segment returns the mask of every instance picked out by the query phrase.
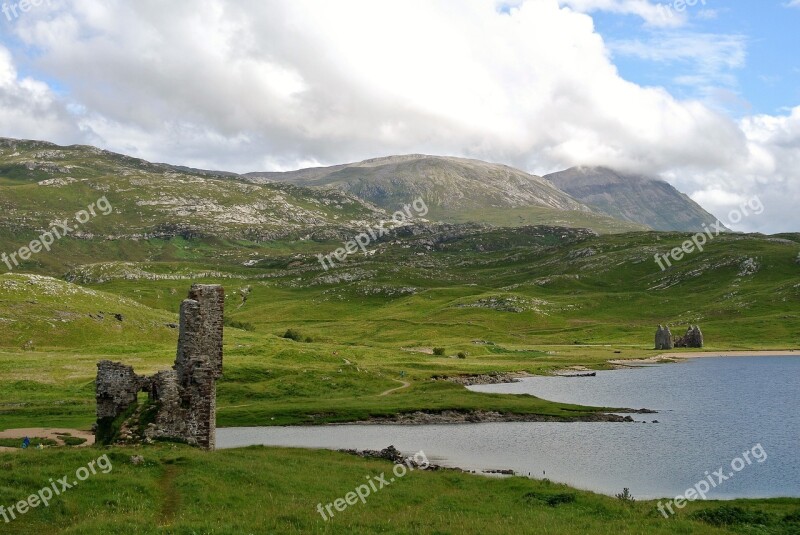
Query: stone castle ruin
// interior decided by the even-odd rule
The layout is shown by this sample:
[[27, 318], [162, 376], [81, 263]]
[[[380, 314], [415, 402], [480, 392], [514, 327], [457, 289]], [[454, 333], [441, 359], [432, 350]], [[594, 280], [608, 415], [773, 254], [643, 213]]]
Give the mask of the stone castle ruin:
[[[180, 441], [209, 450], [215, 449], [216, 429], [216, 380], [222, 376], [223, 362], [223, 334], [224, 290], [220, 285], [193, 285], [186, 300], [182, 302], [180, 310], [180, 327], [177, 354], [173, 368], [159, 372], [152, 376], [138, 376], [132, 367], [109, 361], [99, 361], [96, 383], [97, 416], [96, 439], [100, 444], [148, 442], [158, 440]], [[147, 401], [140, 404], [138, 395], [142, 392], [147, 393]]]
[[660, 350], [678, 348], [702, 348], [704, 345], [704, 338], [699, 326], [692, 326], [690, 325], [685, 336], [674, 338], [668, 326], [666, 327], [659, 325], [656, 332], [655, 339], [655, 349]]
[[656, 332], [655, 339], [655, 349], [659, 350], [666, 349], [674, 349], [674, 344], [671, 332], [668, 326], [666, 327], [659, 325]]
[[704, 344], [703, 334], [698, 326], [689, 326], [686, 335], [675, 339], [674, 347], [683, 348], [702, 348]]

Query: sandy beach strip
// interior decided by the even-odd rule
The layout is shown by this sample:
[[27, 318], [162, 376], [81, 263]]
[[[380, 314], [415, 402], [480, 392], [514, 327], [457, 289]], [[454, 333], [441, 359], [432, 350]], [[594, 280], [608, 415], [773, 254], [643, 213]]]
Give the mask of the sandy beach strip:
[[749, 351], [745, 350], [727, 351], [690, 352], [671, 353], [659, 354], [659, 358], [679, 359], [698, 358], [727, 357], [743, 357], [750, 356], [754, 357], [769, 356], [800, 356], [800, 350], [787, 349], [785, 350], [773, 350]]
[[610, 364], [621, 367], [654, 364], [684, 359], [705, 358], [732, 357], [792, 357], [790, 356], [800, 357], [800, 349], [788, 349], [784, 350], [733, 350], [709, 351], [701, 352], [697, 351], [689, 352], [679, 352], [663, 353], [644, 358], [636, 359], [617, 359], [608, 361]]

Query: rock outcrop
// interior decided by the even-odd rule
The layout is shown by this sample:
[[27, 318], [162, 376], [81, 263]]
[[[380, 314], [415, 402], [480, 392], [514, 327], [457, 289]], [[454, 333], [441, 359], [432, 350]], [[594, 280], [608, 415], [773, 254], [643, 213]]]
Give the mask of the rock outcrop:
[[[224, 289], [217, 285], [193, 285], [186, 300], [181, 304], [178, 349], [174, 369], [161, 371], [152, 376], [138, 376], [132, 367], [109, 361], [99, 361], [96, 385], [97, 414], [96, 441], [103, 444], [147, 442], [160, 439], [181, 441], [210, 450], [215, 449], [216, 427], [216, 380], [222, 376], [223, 360], [223, 333]], [[148, 393], [148, 402], [139, 405], [139, 392]]]

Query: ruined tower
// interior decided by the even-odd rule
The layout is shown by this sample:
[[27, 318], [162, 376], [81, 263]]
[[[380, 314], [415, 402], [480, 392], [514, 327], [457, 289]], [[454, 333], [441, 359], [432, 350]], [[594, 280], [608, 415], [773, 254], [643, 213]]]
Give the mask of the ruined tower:
[[[181, 304], [178, 349], [173, 369], [162, 371], [151, 377], [137, 376], [131, 367], [108, 361], [99, 362], [96, 386], [97, 412], [97, 440], [101, 443], [148, 441], [158, 439], [178, 440], [207, 449], [214, 449], [216, 436], [216, 380], [222, 376], [223, 362], [223, 337], [224, 289], [217, 285], [193, 285], [186, 300]], [[148, 402], [142, 405], [138, 403], [138, 392], [148, 392]]]
[[655, 349], [659, 350], [666, 349], [673, 349], [673, 340], [671, 332], [668, 326], [666, 327], [659, 325], [656, 332], [655, 339]]

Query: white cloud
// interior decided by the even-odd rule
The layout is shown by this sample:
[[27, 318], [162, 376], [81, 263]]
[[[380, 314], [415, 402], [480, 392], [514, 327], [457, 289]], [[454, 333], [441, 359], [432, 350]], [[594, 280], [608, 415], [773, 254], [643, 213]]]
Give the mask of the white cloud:
[[668, 32], [653, 34], [648, 41], [634, 40], [624, 40], [614, 41], [610, 46], [615, 53], [634, 56], [644, 59], [665, 63], [678, 61], [691, 62], [697, 66], [698, 70], [718, 72], [728, 69], [736, 69], [744, 66], [746, 59], [747, 39], [741, 35], [732, 35], [710, 34], [690, 32], [674, 33]]
[[[237, 171], [285, 169], [314, 163], [331, 164], [388, 154], [419, 152], [468, 156], [503, 162], [540, 173], [579, 164], [602, 165], [651, 173], [667, 173], [672, 182], [695, 194], [718, 189], [740, 195], [771, 188], [789, 195], [799, 178], [786, 143], [797, 151], [799, 126], [793, 117], [754, 117], [739, 123], [697, 101], [678, 101], [663, 89], [639, 86], [621, 78], [591, 18], [551, 0], [500, 2], [493, 0], [308, 0], [248, 2], [241, 0], [106, 1], [77, 0], [55, 12], [41, 9], [18, 20], [12, 29], [31, 52], [14, 57], [48, 80], [58, 80], [61, 98], [41, 82], [19, 78], [10, 59], [0, 57], [0, 87], [0, 135], [45, 138], [60, 142], [86, 142], [157, 161]], [[696, 49], [713, 66], [742, 60], [734, 43], [725, 49]], [[762, 227], [772, 230], [800, 227], [799, 215], [778, 216]], [[635, 5], [646, 14], [648, 2], [583, 2], [582, 9]], [[672, 55], [682, 61], [695, 45], [684, 41]]]
[[38, 139], [45, 138], [68, 138], [80, 135], [77, 127], [72, 122], [63, 105], [47, 84], [29, 77], [20, 77], [14, 64], [12, 56], [7, 48], [0, 46], [0, 124], [3, 131], [11, 132], [17, 137]]
[[[637, 16], [644, 20], [648, 25], [655, 27], [676, 27], [684, 25], [688, 19], [686, 11], [689, 3], [682, 0], [679, 6], [674, 2], [652, 2], [648, 0], [561, 0], [560, 4], [568, 6], [580, 12], [587, 13], [598, 11], [603, 11], [620, 14]], [[705, 5], [706, 0], [695, 0], [695, 5], [698, 1]]]
[[742, 35], [714, 34], [685, 31], [678, 33], [671, 31], [651, 32], [647, 39], [614, 40], [607, 44], [616, 57], [633, 57], [655, 63], [661, 63], [666, 65], [681, 64], [685, 66], [685, 74], [675, 77], [671, 82], [686, 87], [693, 95], [704, 96], [709, 105], [718, 106], [720, 102], [720, 91], [735, 92], [738, 88], [738, 81], [733, 72], [745, 66], [747, 57], [747, 38]]
[[736, 230], [765, 232], [788, 231], [797, 232], [800, 225], [796, 201], [800, 198], [800, 105], [784, 116], [757, 115], [742, 119], [740, 126], [746, 138], [746, 158], [739, 162], [713, 169], [676, 169], [668, 173], [669, 180], [685, 191], [691, 192], [692, 198], [725, 222], [727, 214], [739, 208], [741, 204], [757, 198], [764, 207], [763, 213], [750, 215], [738, 224], [729, 225]]
[[697, 12], [697, 18], [701, 20], [714, 20], [718, 18], [720, 14], [720, 10], [716, 9], [703, 9]]

